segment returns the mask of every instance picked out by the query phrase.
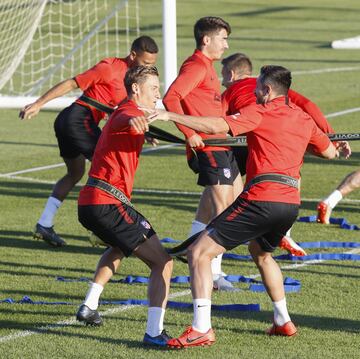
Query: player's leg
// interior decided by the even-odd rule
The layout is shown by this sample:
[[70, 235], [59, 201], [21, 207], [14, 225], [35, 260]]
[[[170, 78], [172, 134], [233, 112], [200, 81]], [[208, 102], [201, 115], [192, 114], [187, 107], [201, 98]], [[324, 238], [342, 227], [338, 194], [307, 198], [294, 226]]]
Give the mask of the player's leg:
[[170, 338], [164, 329], [164, 324], [163, 324], [170, 286], [170, 282], [173, 266], [173, 262], [171, 258], [167, 253], [161, 244], [156, 234], [154, 234], [133, 251], [133, 254], [147, 264], [151, 271], [148, 286], [148, 297], [149, 303], [147, 325], [143, 341], [145, 344], [165, 346]]
[[[234, 201], [234, 189], [233, 184], [239, 173], [238, 167], [232, 152], [230, 151], [213, 151], [209, 152], [202, 152], [198, 153], [199, 169], [199, 175], [198, 184], [205, 187], [201, 197], [195, 219], [192, 228], [191, 235], [196, 233], [195, 230], [199, 231], [204, 229], [209, 221], [221, 213]], [[211, 263], [214, 283], [214, 288], [221, 290], [230, 291], [234, 290], [232, 284], [225, 279], [221, 266], [222, 260], [222, 254], [213, 258]]]
[[136, 226], [128, 221], [121, 204], [109, 204], [107, 205], [92, 205], [78, 206], [78, 217], [79, 221], [84, 227], [97, 235], [109, 248], [104, 252], [99, 261], [92, 282], [83, 303], [79, 308], [76, 316], [78, 320], [89, 325], [101, 325], [102, 321], [98, 312], [99, 300], [104, 287], [115, 273], [124, 257], [130, 256], [132, 252], [140, 242], [134, 235], [136, 233]]
[[169, 340], [168, 345], [172, 347], [186, 347], [193, 346], [212, 345], [215, 341], [215, 335], [211, 325], [211, 296], [213, 287], [213, 283], [211, 267], [211, 260], [216, 256], [225, 252], [225, 248], [216, 243], [213, 239], [209, 237], [207, 231], [203, 231], [198, 238], [188, 249], [187, 256], [191, 279], [191, 286], [193, 301], [194, 316], [192, 325], [185, 330], [183, 334], [176, 338]]
[[274, 321], [273, 325], [266, 333], [270, 335], [279, 335], [290, 336], [295, 335], [297, 331], [294, 325], [291, 321], [287, 308], [283, 282], [283, 278], [280, 267], [272, 257], [271, 253], [275, 250], [284, 234], [289, 229], [296, 218], [298, 211], [298, 206], [289, 204], [273, 203], [269, 202], [262, 206], [268, 214], [269, 219], [267, 225], [268, 229], [266, 233], [249, 243], [249, 250], [259, 270], [267, 292], [273, 303], [274, 311]]
[[115, 247], [109, 247], [103, 254], [98, 263], [94, 276], [93, 281], [89, 284], [89, 288], [84, 301], [77, 313], [77, 320], [89, 325], [98, 326], [102, 324], [102, 319], [97, 311], [99, 304], [99, 300], [105, 286], [111, 278], [116, 272], [119, 267], [124, 255], [120, 249]]
[[317, 218], [317, 222], [325, 224], [329, 224], [331, 222], [329, 221], [331, 214], [331, 212], [342, 199], [342, 198], [350, 193], [354, 190], [360, 187], [360, 170], [358, 170], [353, 172], [346, 176], [335, 190], [327, 197], [318, 204], [317, 208], [318, 214]]

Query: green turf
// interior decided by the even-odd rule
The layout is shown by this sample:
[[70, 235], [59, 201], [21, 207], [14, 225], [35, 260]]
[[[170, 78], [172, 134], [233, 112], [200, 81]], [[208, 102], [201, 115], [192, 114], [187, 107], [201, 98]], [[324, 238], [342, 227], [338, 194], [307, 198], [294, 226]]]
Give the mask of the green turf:
[[[33, 300], [72, 302], [67, 306], [0, 304], [0, 358], [211, 358], [359, 358], [360, 311], [359, 262], [340, 262], [332, 261], [284, 270], [284, 274], [300, 280], [302, 285], [301, 292], [287, 295], [290, 314], [299, 327], [299, 335], [294, 338], [269, 338], [263, 335], [272, 318], [272, 306], [266, 294], [249, 292], [246, 285], [237, 285], [244, 290], [238, 293], [213, 293], [214, 304], [245, 303], [260, 303], [260, 313], [214, 312], [212, 323], [217, 335], [217, 344], [210, 348], [198, 348], [178, 352], [146, 348], [141, 345], [146, 319], [146, 307], [123, 308], [119, 306], [103, 306], [105, 325], [101, 328], [87, 328], [71, 321], [87, 290], [87, 284], [83, 282], [64, 283], [56, 281], [57, 276], [75, 279], [82, 277], [91, 278], [102, 249], [89, 247], [86, 232], [76, 220], [78, 187], [63, 204], [56, 218], [55, 227], [68, 243], [65, 249], [53, 249], [31, 238], [31, 231], [37, 221], [54, 182], [64, 173], [64, 167], [19, 174], [20, 178], [0, 177], [0, 274], [0, 299], [11, 297], [17, 300], [28, 294]], [[230, 48], [225, 55], [240, 51], [248, 54], [253, 59], [255, 74], [264, 63], [282, 64], [297, 72], [333, 68], [359, 67], [360, 50], [334, 51], [329, 46], [331, 40], [360, 35], [360, 25], [358, 21], [360, 6], [356, 0], [332, 1], [226, 1], [203, 1], [177, 0], [178, 28], [178, 63], [193, 52], [192, 25], [199, 17], [207, 15], [222, 16], [231, 23], [233, 30], [229, 40]], [[15, 110], [1, 110], [0, 161], [1, 175], [35, 167], [61, 163], [53, 130], [54, 112], [44, 111], [31, 121], [19, 121]], [[328, 73], [293, 75], [293, 88], [311, 98], [327, 114], [358, 107], [360, 68], [352, 71], [340, 71]], [[133, 201], [137, 208], [148, 217], [161, 237], [185, 238], [194, 215], [199, 197], [196, 193], [187, 195], [134, 192]], [[183, 148], [175, 147], [142, 155], [135, 183], [135, 189], [169, 190], [199, 192], [195, 177], [186, 166]], [[360, 166], [360, 143], [352, 142], [354, 155], [348, 160], [327, 161], [307, 156], [302, 171], [302, 198], [301, 215], [315, 215], [317, 200], [328, 194], [344, 176]], [[296, 223], [292, 233], [296, 241], [359, 241], [359, 232], [342, 230], [335, 226]], [[151, 35], [161, 44], [161, 1], [140, 0], [142, 33]], [[108, 284], [101, 299], [116, 300], [132, 298], [146, 299], [146, 285]], [[336, 217], [345, 217], [350, 222], [360, 225], [360, 196], [358, 191], [348, 196], [349, 201], [342, 201], [332, 214]], [[166, 327], [170, 334], [177, 335], [192, 321], [192, 311], [169, 309], [166, 316]], [[337, 132], [359, 132], [358, 111], [329, 119]], [[134, 258], [126, 259], [115, 279], [130, 275], [149, 275], [146, 266]], [[227, 261], [222, 264], [226, 273], [248, 275], [258, 273], [252, 262]], [[172, 285], [171, 294], [186, 292], [173, 300], [191, 302], [187, 284]], [[174, 276], [188, 274], [186, 265], [175, 262]], [[164, 124], [163, 128], [176, 132], [172, 124]], [[240, 247], [234, 253], [247, 254], [246, 248]], [[319, 253], [319, 249], [311, 249], [309, 253]], [[333, 249], [321, 252], [341, 252]], [[162, 69], [161, 55], [158, 68]], [[282, 262], [283, 267], [292, 263]]]

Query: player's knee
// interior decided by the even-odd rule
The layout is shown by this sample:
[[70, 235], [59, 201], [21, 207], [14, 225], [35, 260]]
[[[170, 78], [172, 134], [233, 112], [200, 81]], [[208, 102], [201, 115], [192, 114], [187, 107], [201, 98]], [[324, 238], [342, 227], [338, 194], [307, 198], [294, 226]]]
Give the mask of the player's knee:
[[82, 178], [85, 172], [85, 169], [83, 168], [78, 168], [76, 169], [72, 169], [70, 172], [69, 170], [67, 175], [68, 175], [73, 183], [75, 184], [79, 182]]

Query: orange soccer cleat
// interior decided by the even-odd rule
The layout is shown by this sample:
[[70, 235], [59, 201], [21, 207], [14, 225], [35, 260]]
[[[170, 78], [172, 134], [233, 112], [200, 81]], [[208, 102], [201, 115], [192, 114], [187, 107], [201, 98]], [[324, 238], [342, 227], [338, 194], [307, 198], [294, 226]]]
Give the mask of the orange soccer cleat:
[[299, 246], [292, 238], [288, 236], [284, 236], [281, 240], [279, 244], [279, 247], [282, 249], [286, 250], [291, 254], [294, 256], [305, 256], [307, 255], [306, 251]]
[[175, 348], [181, 348], [199, 346], [212, 345], [215, 341], [215, 333], [211, 327], [206, 333], [202, 333], [197, 331], [190, 326], [184, 332], [180, 337], [171, 339], [167, 343], [168, 347]]
[[289, 321], [284, 324], [285, 325], [280, 326], [275, 324], [275, 322], [270, 328], [266, 330], [266, 334], [270, 336], [276, 335], [277, 336], [293, 336], [297, 334], [297, 329], [293, 323], [292, 321]]
[[318, 214], [317, 217], [317, 222], [319, 223], [326, 224], [330, 224], [330, 218], [332, 210], [332, 209], [329, 205], [324, 202], [319, 202], [317, 209]]

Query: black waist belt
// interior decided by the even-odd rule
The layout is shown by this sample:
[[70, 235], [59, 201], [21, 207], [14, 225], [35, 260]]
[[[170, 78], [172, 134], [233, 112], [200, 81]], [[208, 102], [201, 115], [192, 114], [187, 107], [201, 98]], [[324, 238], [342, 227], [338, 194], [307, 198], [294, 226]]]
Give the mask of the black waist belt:
[[110, 115], [111, 114], [113, 113], [115, 109], [100, 102], [84, 95], [82, 95], [79, 97], [79, 101], [80, 100], [95, 108], [96, 109], [106, 113]]
[[104, 181], [91, 177], [89, 177], [87, 181], [86, 185], [91, 187], [95, 187], [104, 191], [108, 193], [123, 203], [133, 208], [135, 207], [133, 205], [123, 192], [110, 184]]
[[263, 174], [255, 177], [247, 183], [245, 187], [244, 186], [244, 191], [248, 191], [253, 185], [264, 182], [273, 182], [283, 184], [298, 189], [299, 187], [299, 181], [295, 178], [289, 176], [278, 174]]

